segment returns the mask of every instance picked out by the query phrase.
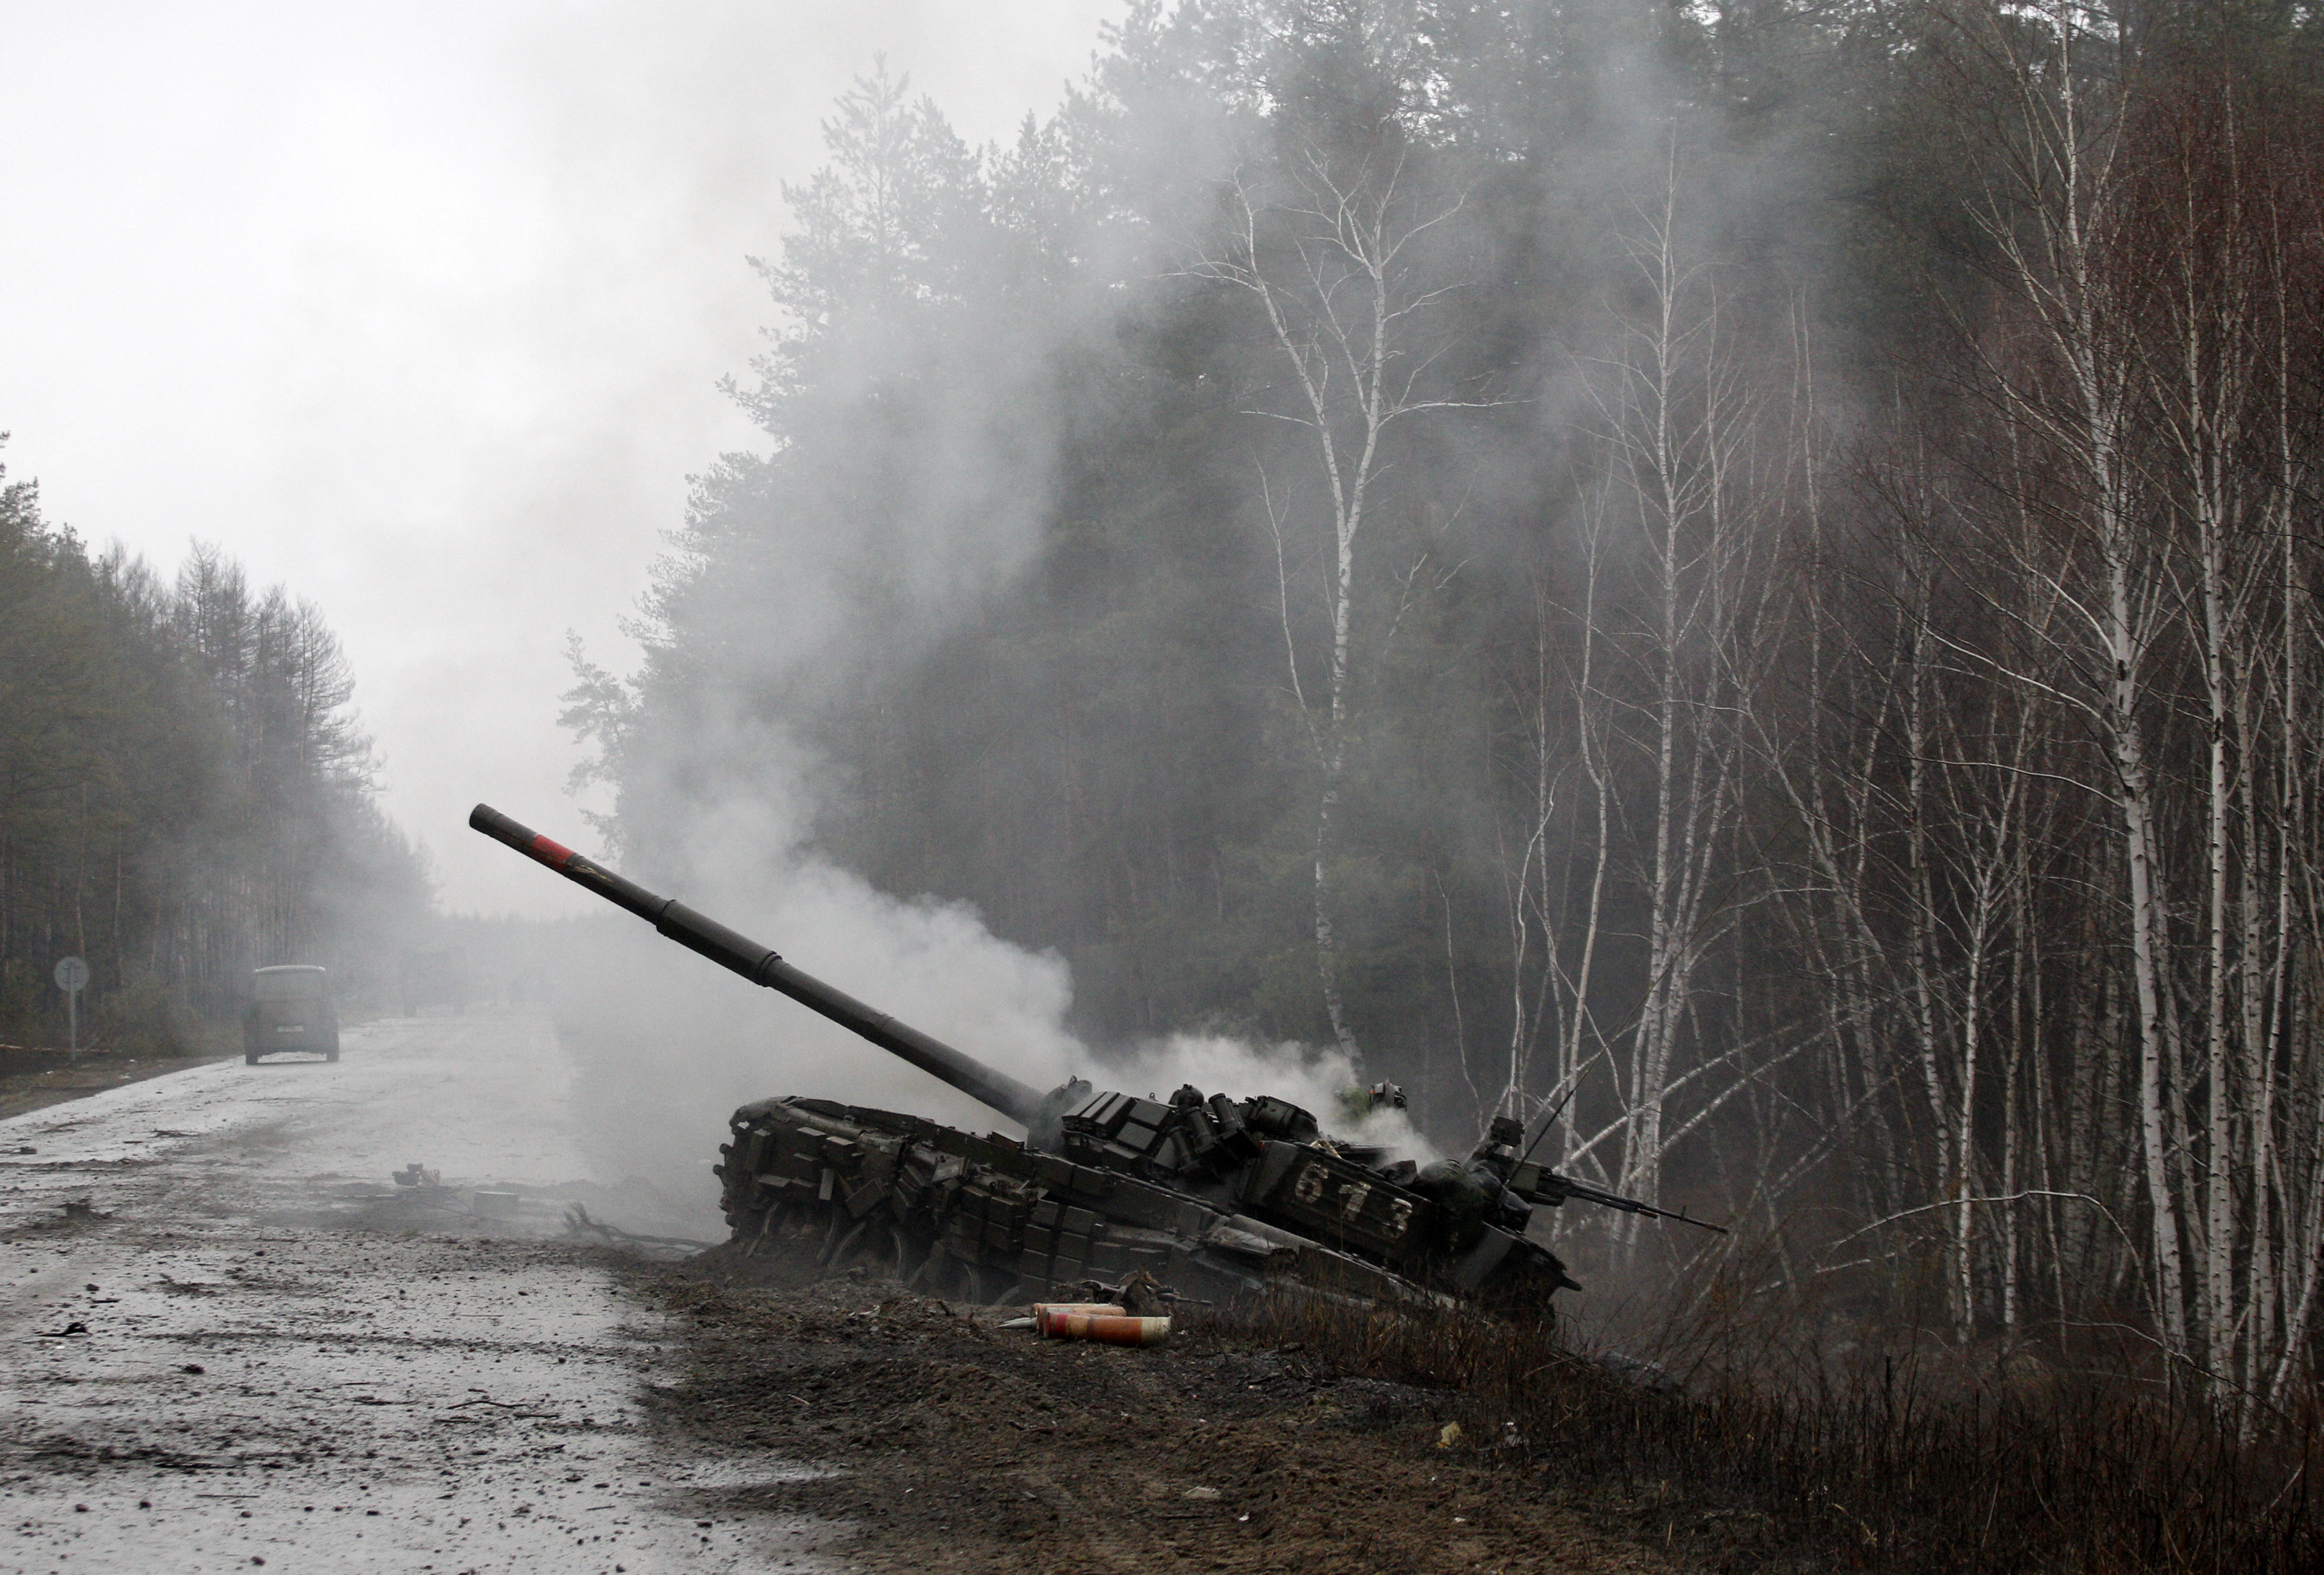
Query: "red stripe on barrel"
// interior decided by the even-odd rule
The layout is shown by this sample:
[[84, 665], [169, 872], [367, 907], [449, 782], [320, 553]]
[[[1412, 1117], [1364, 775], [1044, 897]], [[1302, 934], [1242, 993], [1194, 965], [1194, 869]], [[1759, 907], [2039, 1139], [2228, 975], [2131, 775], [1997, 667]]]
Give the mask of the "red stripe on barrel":
[[537, 860], [554, 868], [560, 868], [575, 856], [571, 851], [544, 835], [536, 834], [528, 851]]

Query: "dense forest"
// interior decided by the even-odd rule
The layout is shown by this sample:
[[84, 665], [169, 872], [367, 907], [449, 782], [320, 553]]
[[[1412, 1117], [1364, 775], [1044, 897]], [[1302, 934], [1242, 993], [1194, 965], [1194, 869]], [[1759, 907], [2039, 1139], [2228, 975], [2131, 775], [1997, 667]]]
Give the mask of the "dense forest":
[[197, 546], [172, 582], [118, 550], [94, 557], [70, 530], [44, 522], [33, 483], [0, 485], [0, 1037], [23, 1045], [65, 1045], [67, 1009], [51, 972], [60, 957], [78, 954], [90, 967], [81, 1012], [83, 1044], [163, 1054], [203, 1042], [203, 1026], [235, 1019], [251, 967], [298, 961], [334, 967], [341, 993], [359, 1000], [394, 974], [397, 938], [426, 915], [430, 891], [420, 857], [374, 804], [370, 744], [352, 719], [349, 665], [318, 609], [279, 588], [254, 591], [238, 566], [213, 548]]
[[2319, 461], [2324, 458], [2324, 164], [2317, 14], [2298, 5], [1659, 4], [1637, 0], [1144, 0], [1109, 35], [1085, 82], [1010, 145], [974, 150], [883, 67], [838, 102], [824, 172], [788, 189], [766, 352], [733, 390], [770, 440], [706, 472], [643, 607], [644, 668], [622, 679], [583, 662], [569, 715], [619, 797], [611, 825], [642, 873], [678, 866], [686, 817], [727, 797], [811, 783], [816, 845], [891, 890], [973, 901], [1000, 935], [1071, 961], [1078, 1029], [1102, 1047], [1193, 1026], [1341, 1048], [1364, 1076], [1405, 1083], [1425, 1128], [1463, 1145], [1493, 1111], [1563, 1112], [1545, 1145], [1563, 1169], [1630, 1194], [1722, 1208], [1765, 1232], [1794, 1276], [1871, 1266], [1963, 1334], [2130, 1321], [2256, 1407], [2302, 1377], [2324, 1266], [2324, 1118]]

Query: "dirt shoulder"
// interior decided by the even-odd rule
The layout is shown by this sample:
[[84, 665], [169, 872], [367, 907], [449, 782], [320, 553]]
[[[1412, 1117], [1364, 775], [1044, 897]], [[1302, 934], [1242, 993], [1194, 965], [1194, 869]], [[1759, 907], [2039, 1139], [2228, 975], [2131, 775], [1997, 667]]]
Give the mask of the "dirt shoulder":
[[217, 1052], [177, 1057], [127, 1056], [90, 1050], [75, 1056], [66, 1050], [0, 1045], [0, 1119], [28, 1113], [106, 1090], [236, 1056]]
[[[1610, 1527], [1625, 1509], [1560, 1488], [1525, 1442], [1499, 1440], [1452, 1395], [1333, 1374], [1292, 1350], [1246, 1349], [1197, 1335], [1158, 1349], [1130, 1349], [1051, 1340], [994, 1327], [1008, 1311], [945, 1303], [868, 1277], [807, 1283], [741, 1283], [738, 1264], [715, 1257], [687, 1266], [637, 1269], [633, 1289], [670, 1311], [690, 1356], [683, 1376], [648, 1402], [672, 1441], [721, 1453], [756, 1451], [833, 1468], [816, 1478], [733, 1490], [730, 1512], [807, 1515], [849, 1524], [853, 1539], [825, 1547], [868, 1569], [943, 1572], [1053, 1570], [1662, 1571], [1691, 1567]], [[1443, 1429], [1462, 1420], [1463, 1441], [1444, 1448]]]

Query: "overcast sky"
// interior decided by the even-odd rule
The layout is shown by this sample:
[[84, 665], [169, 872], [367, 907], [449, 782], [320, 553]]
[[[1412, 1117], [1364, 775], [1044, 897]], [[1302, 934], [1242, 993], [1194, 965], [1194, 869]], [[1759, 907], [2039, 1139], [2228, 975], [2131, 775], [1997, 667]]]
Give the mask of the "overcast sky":
[[464, 829], [477, 798], [547, 829], [579, 824], [562, 785], [576, 751], [555, 724], [567, 629], [604, 664], [628, 671], [635, 649], [617, 633], [683, 504], [686, 474], [757, 437], [714, 386], [745, 367], [771, 310], [742, 255], [772, 252], [782, 231], [779, 181], [805, 178], [823, 159], [817, 122], [878, 51], [936, 98], [971, 141], [1007, 138], [1028, 109], [1051, 110], [1120, 0], [561, 3], [1, 4], [0, 423], [11, 479], [39, 479], [46, 513], [99, 546], [116, 538], [171, 572], [198, 537], [322, 605], [354, 659], [362, 718], [379, 743], [388, 809], [429, 851], [450, 908], [541, 913], [576, 911], [591, 900]]

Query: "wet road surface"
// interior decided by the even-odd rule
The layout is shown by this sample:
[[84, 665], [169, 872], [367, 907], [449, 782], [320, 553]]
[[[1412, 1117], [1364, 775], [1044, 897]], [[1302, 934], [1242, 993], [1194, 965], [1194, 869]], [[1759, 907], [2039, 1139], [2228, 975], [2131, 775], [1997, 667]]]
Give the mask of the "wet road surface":
[[[610, 1571], [828, 1570], [840, 1527], [792, 1516], [735, 1514], [736, 1490], [807, 1474], [762, 1454], [672, 1451], [650, 1437], [641, 1406], [642, 1386], [669, 1378], [674, 1341], [659, 1315], [624, 1298], [602, 1254], [564, 1234], [567, 1199], [649, 1231], [667, 1225], [622, 1216], [614, 1178], [592, 1175], [572, 1137], [571, 1067], [547, 1020], [530, 1016], [393, 1019], [347, 1029], [340, 1063], [215, 1064], [0, 1122], [0, 1571]], [[396, 1187], [390, 1174], [415, 1162], [441, 1173], [440, 1187]]]

